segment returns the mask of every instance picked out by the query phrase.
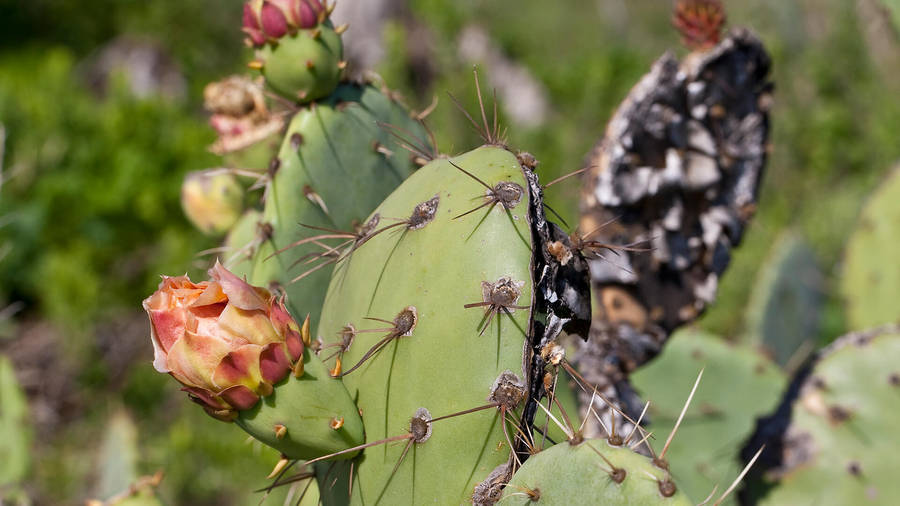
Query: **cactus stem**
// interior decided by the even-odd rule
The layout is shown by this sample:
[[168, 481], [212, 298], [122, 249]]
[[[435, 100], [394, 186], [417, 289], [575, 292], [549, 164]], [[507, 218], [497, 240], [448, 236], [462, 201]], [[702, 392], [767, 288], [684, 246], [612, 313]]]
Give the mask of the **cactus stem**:
[[283, 439], [286, 434], [287, 434], [287, 427], [281, 424], [275, 424], [274, 429], [275, 435], [277, 439]]
[[272, 471], [267, 477], [268, 480], [274, 478], [282, 472], [290, 461], [288, 458], [282, 455], [281, 459], [277, 462]]
[[260, 60], [251, 60], [251, 61], [247, 63], [247, 67], [253, 70], [262, 70], [264, 67], [264, 61]]
[[349, 28], [349, 24], [344, 24], [340, 25], [335, 28], [334, 31], [339, 35], [343, 34]]

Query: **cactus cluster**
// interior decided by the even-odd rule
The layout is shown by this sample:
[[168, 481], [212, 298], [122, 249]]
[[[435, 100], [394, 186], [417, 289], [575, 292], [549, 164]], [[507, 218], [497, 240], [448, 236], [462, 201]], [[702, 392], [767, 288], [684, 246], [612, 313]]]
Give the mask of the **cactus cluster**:
[[[209, 283], [168, 277], [144, 304], [150, 316], [159, 371], [171, 373], [212, 417], [232, 422], [282, 454], [271, 487], [307, 480], [300, 503], [348, 504], [573, 503], [685, 504], [707, 497], [723, 504], [760, 453], [758, 439], [749, 439], [745, 466], [737, 450], [750, 435], [754, 419], [774, 407], [785, 383], [781, 370], [747, 341], [737, 346], [698, 332], [682, 332], [655, 363], [637, 370], [660, 352], [674, 329], [692, 321], [713, 301], [718, 282], [753, 213], [766, 156], [771, 85], [768, 55], [756, 36], [738, 28], [721, 37], [724, 14], [719, 1], [678, 1], [674, 21], [693, 52], [680, 63], [667, 54], [632, 91], [589, 158], [579, 231], [568, 233], [547, 219], [537, 162], [531, 154], [510, 148], [487, 113], [476, 75], [480, 115], [465, 113], [482, 136], [483, 146], [455, 156], [438, 154], [427, 128], [388, 92], [369, 83], [341, 82], [341, 31], [329, 22], [330, 7], [316, 0], [251, 0], [244, 7], [244, 28], [263, 82], [233, 79], [207, 91], [220, 139], [214, 147], [232, 155], [207, 183], [192, 178], [185, 182], [185, 208], [199, 226], [213, 233], [230, 229]], [[889, 402], [868, 391], [858, 404], [824, 397], [844, 395], [845, 377], [825, 365], [839, 350], [818, 361], [826, 387], [806, 397], [827, 416], [839, 405], [848, 431], [857, 415], [872, 430], [887, 430], [865, 416], [870, 402]], [[278, 151], [246, 151], [270, 141], [274, 124], [281, 138]], [[263, 195], [251, 199], [234, 177], [250, 177]], [[881, 370], [894, 340], [866, 340], [882, 353]], [[278, 95], [282, 110], [270, 111], [262, 90]], [[258, 158], [268, 152], [263, 170], [233, 164]], [[824, 448], [844, 448], [848, 435], [840, 434]], [[797, 415], [798, 429], [826, 438]], [[847, 368], [864, 367], [869, 359], [847, 358]]]

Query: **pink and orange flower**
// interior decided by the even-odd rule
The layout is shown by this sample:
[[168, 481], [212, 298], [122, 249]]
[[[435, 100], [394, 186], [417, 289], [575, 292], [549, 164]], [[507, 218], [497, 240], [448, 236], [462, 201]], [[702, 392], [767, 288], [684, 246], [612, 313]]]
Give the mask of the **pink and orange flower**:
[[263, 397], [272, 393], [274, 385], [282, 380], [292, 371], [297, 375], [302, 374], [302, 357], [305, 340], [308, 344], [308, 318], [301, 329], [286, 310], [283, 299], [277, 298], [264, 288], [251, 286], [218, 263], [209, 271], [211, 280], [195, 283], [186, 276], [164, 277], [156, 292], [142, 302], [150, 318], [152, 340], [155, 354], [154, 365], [157, 371], [170, 374], [184, 386], [184, 390], [211, 415], [222, 420], [232, 420], [239, 411], [251, 408]]

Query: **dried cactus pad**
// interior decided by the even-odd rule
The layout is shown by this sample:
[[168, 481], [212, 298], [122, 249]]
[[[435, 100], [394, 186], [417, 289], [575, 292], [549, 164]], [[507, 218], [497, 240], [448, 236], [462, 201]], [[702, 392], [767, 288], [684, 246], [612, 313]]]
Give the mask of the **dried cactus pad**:
[[900, 321], [900, 247], [900, 166], [898, 166], [880, 187], [863, 211], [858, 225], [847, 247], [842, 286], [842, 292], [847, 304], [848, 315], [852, 328], [865, 328]]
[[[350, 326], [358, 331], [343, 356], [343, 381], [361, 409], [367, 443], [415, 431], [410, 422], [421, 407], [435, 418], [487, 404], [492, 387], [505, 370], [522, 378], [523, 356], [533, 297], [531, 272], [532, 250], [526, 178], [514, 154], [498, 147], [483, 147], [453, 158], [434, 160], [415, 173], [378, 207], [379, 229], [394, 223], [395, 227], [373, 236], [335, 269], [317, 333], [327, 343], [339, 343]], [[393, 473], [407, 443], [368, 447], [356, 465], [351, 502], [363, 504], [457, 504], [469, 502], [475, 485], [484, 480], [495, 467], [506, 462], [510, 453], [497, 407], [433, 422], [430, 435], [417, 440]], [[457, 219], [453, 218], [485, 203], [486, 188], [454, 166], [452, 162], [492, 186], [504, 181], [522, 190], [522, 201], [508, 208], [503, 205], [487, 206]], [[491, 306], [463, 307], [489, 298], [507, 305], [511, 311], [485, 316]], [[369, 333], [363, 331], [388, 327], [385, 331]], [[333, 488], [347, 490], [346, 481]], [[369, 353], [367, 361], [351, 371]]]
[[770, 452], [762, 457], [765, 487], [772, 489], [759, 503], [769, 505], [796, 504], [836, 505], [867, 504], [897, 504], [900, 500], [900, 482], [897, 478], [897, 429], [900, 425], [900, 367], [897, 362], [900, 351], [900, 325], [891, 326], [844, 336], [821, 352], [812, 366], [798, 375], [784, 402], [775, 415], [761, 422], [757, 435], [776, 435], [765, 441]]
[[673, 482], [668, 472], [655, 466], [649, 458], [636, 453], [625, 447], [609, 445], [605, 439], [589, 439], [576, 446], [566, 442], [560, 443], [529, 458], [513, 477], [505, 488], [500, 504], [545, 504], [549, 505], [584, 504], [671, 505], [694, 505]]

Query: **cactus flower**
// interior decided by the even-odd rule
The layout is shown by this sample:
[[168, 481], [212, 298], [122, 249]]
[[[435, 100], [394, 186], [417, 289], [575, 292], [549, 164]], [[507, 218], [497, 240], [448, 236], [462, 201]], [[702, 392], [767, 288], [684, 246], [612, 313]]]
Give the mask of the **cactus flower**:
[[212, 280], [194, 283], [186, 276], [164, 277], [155, 293], [142, 302], [150, 318], [152, 340], [155, 354], [154, 365], [157, 371], [170, 374], [184, 386], [184, 390], [211, 415], [222, 420], [232, 420], [239, 410], [252, 408], [261, 397], [271, 394], [274, 385], [284, 379], [301, 358], [304, 346], [299, 327], [286, 310], [282, 299], [277, 298], [266, 289], [249, 285], [218, 263], [208, 272]]
[[324, 20], [327, 15], [327, 10], [320, 0], [250, 0], [243, 5], [243, 31], [247, 34], [252, 45], [258, 47], [262, 46], [267, 42], [274, 42], [289, 33], [294, 33], [299, 29], [313, 28]]

